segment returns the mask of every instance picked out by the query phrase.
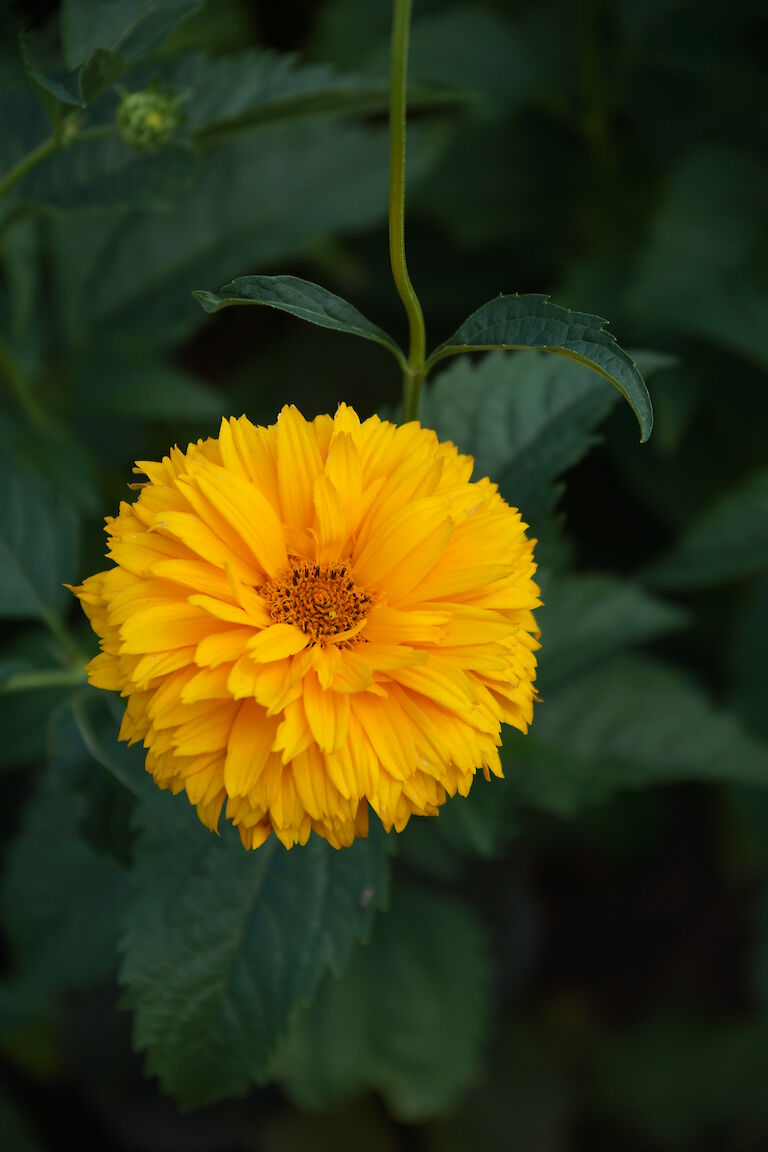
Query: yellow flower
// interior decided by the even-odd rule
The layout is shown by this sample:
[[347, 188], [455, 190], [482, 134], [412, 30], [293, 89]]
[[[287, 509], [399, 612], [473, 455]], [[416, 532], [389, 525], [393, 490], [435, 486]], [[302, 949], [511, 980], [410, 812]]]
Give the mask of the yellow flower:
[[186, 792], [204, 824], [215, 830], [224, 804], [246, 847], [258, 847], [273, 831], [286, 847], [306, 841], [312, 829], [338, 848], [367, 833], [369, 803], [387, 829], [403, 830], [411, 815], [435, 815], [448, 794], [468, 794], [476, 769], [502, 776], [498, 752], [502, 721], [525, 731], [532, 717], [537, 627], [531, 611], [539, 604], [532, 542], [517, 511], [509, 507], [488, 478], [470, 482], [474, 461], [414, 422], [400, 427], [374, 417], [363, 422], [343, 404], [335, 414], [307, 422], [295, 407], [284, 407], [276, 424], [264, 429], [242, 417], [222, 421], [219, 437], [174, 450], [160, 462], [141, 462], [135, 470], [147, 476], [137, 500], [106, 521], [113, 567], [75, 588], [103, 649], [88, 667], [90, 683], [128, 697], [120, 739], [145, 742], [147, 768], [161, 788]]

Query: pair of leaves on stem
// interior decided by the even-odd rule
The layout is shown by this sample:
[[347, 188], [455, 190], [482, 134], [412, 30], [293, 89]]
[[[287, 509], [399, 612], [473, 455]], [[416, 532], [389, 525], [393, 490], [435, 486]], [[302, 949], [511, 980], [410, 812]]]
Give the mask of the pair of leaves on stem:
[[[642, 442], [647, 440], [652, 430], [653, 416], [651, 401], [640, 371], [631, 356], [619, 346], [601, 318], [555, 305], [544, 294], [519, 295], [501, 295], [482, 306], [465, 320], [451, 337], [434, 350], [424, 365], [424, 376], [441, 360], [461, 353], [474, 351], [530, 349], [557, 353], [586, 365], [614, 385], [630, 404], [639, 422]], [[350, 333], [375, 342], [387, 348], [405, 371], [409, 367], [404, 353], [388, 333], [372, 323], [351, 304], [316, 284], [290, 275], [240, 277], [226, 285], [219, 294], [201, 291], [193, 293], [207, 313], [234, 305], [253, 304], [276, 308], [322, 327]]]

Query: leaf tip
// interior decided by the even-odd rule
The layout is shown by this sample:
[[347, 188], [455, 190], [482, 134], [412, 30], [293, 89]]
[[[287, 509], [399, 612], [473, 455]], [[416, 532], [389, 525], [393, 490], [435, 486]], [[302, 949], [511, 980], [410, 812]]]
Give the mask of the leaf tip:
[[221, 298], [216, 294], [203, 290], [194, 290], [191, 294], [197, 301], [206, 313], [213, 313], [217, 311], [221, 303]]

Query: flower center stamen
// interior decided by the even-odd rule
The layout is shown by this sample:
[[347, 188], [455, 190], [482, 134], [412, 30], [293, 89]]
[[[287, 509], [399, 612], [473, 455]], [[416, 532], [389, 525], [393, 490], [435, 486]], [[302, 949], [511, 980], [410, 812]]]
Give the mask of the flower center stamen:
[[[323, 566], [302, 561], [293, 561], [291, 567], [280, 576], [267, 582], [260, 590], [273, 621], [297, 625], [316, 645], [332, 642], [334, 637], [353, 630], [365, 620], [372, 603], [372, 596], [357, 586], [344, 563]], [[340, 643], [348, 643], [358, 638], [354, 636]]]

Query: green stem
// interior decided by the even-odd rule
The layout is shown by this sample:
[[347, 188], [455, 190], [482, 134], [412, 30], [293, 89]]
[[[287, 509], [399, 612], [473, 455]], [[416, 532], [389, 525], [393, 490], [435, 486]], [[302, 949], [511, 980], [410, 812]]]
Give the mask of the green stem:
[[54, 134], [20, 159], [0, 180], [0, 198], [7, 194], [31, 171], [46, 159], [62, 148], [86, 141], [106, 138], [114, 134], [116, 130], [114, 125], [99, 125], [73, 132], [70, 136], [62, 136], [61, 132]]
[[0, 686], [0, 695], [8, 693], [58, 687], [78, 686], [85, 683], [87, 679], [84, 666], [80, 664], [65, 668], [57, 668], [37, 670], [17, 673], [9, 677]]
[[49, 430], [51, 426], [48, 416], [45, 410], [40, 404], [30, 387], [26, 376], [19, 368], [4, 341], [0, 339], [0, 378], [4, 378], [17, 402], [31, 424], [40, 429]]
[[56, 152], [60, 146], [60, 141], [56, 136], [52, 136], [21, 158], [0, 180], [0, 197], [5, 195], [33, 169], [48, 157]]
[[395, 284], [408, 316], [410, 335], [408, 362], [403, 374], [403, 417], [405, 421], [417, 418], [421, 385], [424, 375], [426, 342], [424, 321], [421, 307], [408, 273], [405, 251], [405, 174], [406, 152], [406, 96], [408, 49], [412, 0], [394, 0], [391, 52], [389, 240], [392, 273]]

